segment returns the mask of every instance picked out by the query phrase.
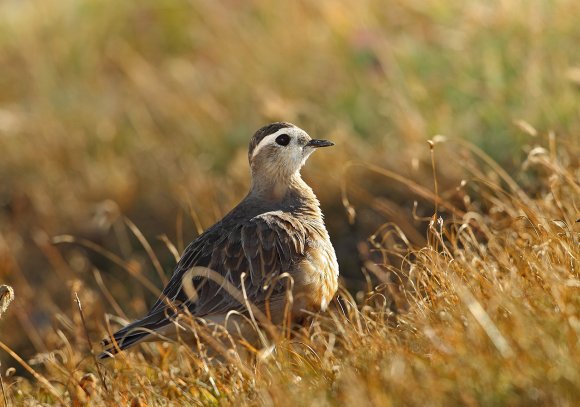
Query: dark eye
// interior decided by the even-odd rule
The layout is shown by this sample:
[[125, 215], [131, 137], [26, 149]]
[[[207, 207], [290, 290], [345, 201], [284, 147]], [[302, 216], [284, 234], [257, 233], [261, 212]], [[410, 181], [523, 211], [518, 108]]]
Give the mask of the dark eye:
[[284, 146], [288, 145], [290, 141], [290, 137], [286, 134], [281, 134], [275, 139], [276, 143], [282, 146]]

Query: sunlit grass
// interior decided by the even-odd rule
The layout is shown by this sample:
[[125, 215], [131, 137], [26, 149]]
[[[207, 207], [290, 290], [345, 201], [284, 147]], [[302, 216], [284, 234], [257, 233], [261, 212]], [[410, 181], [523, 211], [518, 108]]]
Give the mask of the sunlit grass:
[[[33, 398], [51, 402], [100, 403], [115, 404], [138, 400], [154, 405], [168, 402], [212, 404], [221, 403], [281, 405], [312, 404], [383, 405], [387, 404], [434, 405], [464, 404], [485, 405], [574, 405], [580, 397], [578, 364], [580, 360], [578, 349], [580, 290], [577, 207], [580, 186], [574, 176], [577, 167], [565, 164], [572, 157], [565, 153], [553, 159], [548, 148], [538, 147], [531, 152], [524, 166], [542, 173], [537, 186], [546, 190], [535, 198], [527, 194], [501, 169], [484, 178], [472, 177], [459, 187], [464, 197], [463, 217], [432, 215], [424, 247], [414, 247], [395, 225], [386, 225], [371, 236], [360, 254], [364, 273], [375, 282], [370, 291], [360, 291], [355, 298], [343, 289], [331, 311], [314, 317], [307, 326], [296, 331], [292, 338], [278, 342], [274, 351], [260, 352], [247, 362], [247, 356], [207, 351], [207, 344], [154, 344], [141, 346], [103, 364], [99, 372], [87, 344], [78, 312], [59, 316], [59, 328], [49, 339], [52, 350], [38, 355], [31, 362], [44, 379], [36, 385], [21, 377], [9, 379], [8, 397], [18, 403]], [[89, 321], [99, 320], [98, 291], [77, 284], [71, 289], [80, 293]], [[102, 324], [97, 322], [96, 329], [103, 335]], [[486, 205], [485, 214], [475, 207]], [[494, 176], [505, 177], [502, 181], [494, 182]]]
[[[579, 401], [579, 361], [578, 140], [580, 129], [577, 74], [580, 3], [572, 0], [543, 1], [311, 2], [171, 2], [148, 0], [134, 3], [105, 0], [2, 1], [0, 8], [0, 280], [14, 287], [15, 299], [0, 320], [1, 372], [8, 403], [125, 404], [132, 402], [194, 404], [338, 405], [576, 405]], [[334, 140], [336, 147], [313, 155], [303, 173], [319, 196], [340, 262], [344, 288], [334, 308], [277, 346], [273, 354], [246, 365], [217, 360], [185, 345], [144, 345], [102, 366], [103, 381], [92, 357], [73, 292], [78, 292], [94, 349], [107, 330], [105, 314], [113, 326], [143, 313], [161, 285], [159, 270], [169, 273], [185, 244], [218, 219], [244, 195], [248, 184], [247, 143], [254, 129], [274, 119], [292, 121], [312, 134]], [[432, 167], [428, 138], [434, 141], [435, 175]]]

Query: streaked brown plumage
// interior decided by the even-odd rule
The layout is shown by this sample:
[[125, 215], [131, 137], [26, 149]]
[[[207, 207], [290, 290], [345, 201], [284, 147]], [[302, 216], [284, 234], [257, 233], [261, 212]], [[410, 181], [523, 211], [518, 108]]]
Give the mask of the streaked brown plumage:
[[[300, 170], [308, 157], [316, 148], [330, 146], [332, 142], [311, 139], [306, 132], [289, 123], [273, 123], [257, 131], [250, 142], [248, 155], [252, 174], [252, 184], [248, 195], [220, 221], [211, 227], [189, 244], [178, 263], [171, 279], [158, 300], [145, 317], [121, 329], [105, 342], [106, 350], [100, 357], [106, 357], [141, 341], [155, 339], [151, 331], [169, 335], [171, 330], [175, 330], [172, 320], [185, 310], [192, 315], [216, 322], [222, 322], [229, 311], [247, 312], [247, 305], [223, 285], [245, 292], [249, 301], [270, 316], [274, 324], [282, 321], [287, 298], [288, 276], [292, 277], [293, 317], [298, 319], [304, 310], [317, 311], [325, 309], [337, 290], [338, 266], [334, 250], [324, 224], [318, 201], [312, 190], [301, 178]], [[209, 278], [211, 273], [217, 273], [219, 279]]]

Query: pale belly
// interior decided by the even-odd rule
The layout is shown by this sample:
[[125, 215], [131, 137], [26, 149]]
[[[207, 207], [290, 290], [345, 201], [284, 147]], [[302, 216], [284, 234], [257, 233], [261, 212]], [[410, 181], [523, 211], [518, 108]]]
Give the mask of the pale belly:
[[301, 308], [311, 311], [325, 311], [336, 292], [338, 287], [338, 279], [339, 269], [334, 250], [330, 243], [322, 242], [319, 244], [313, 244], [307, 251], [306, 259], [299, 263], [296, 272], [295, 301], [294, 310], [298, 311]]

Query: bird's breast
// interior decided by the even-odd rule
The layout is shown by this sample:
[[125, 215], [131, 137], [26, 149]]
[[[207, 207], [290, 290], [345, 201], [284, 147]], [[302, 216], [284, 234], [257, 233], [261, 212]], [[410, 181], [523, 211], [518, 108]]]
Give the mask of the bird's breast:
[[338, 287], [338, 279], [339, 269], [334, 249], [328, 238], [320, 238], [310, 240], [307, 245], [305, 259], [297, 265], [296, 276], [296, 299], [298, 300], [294, 308], [301, 307], [311, 311], [326, 310]]

